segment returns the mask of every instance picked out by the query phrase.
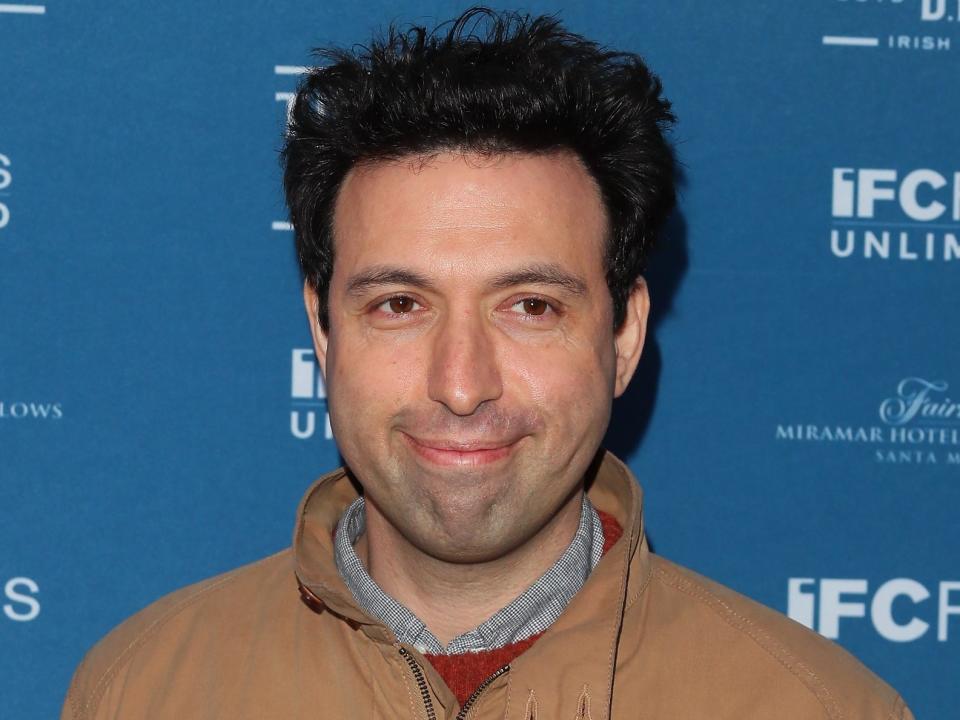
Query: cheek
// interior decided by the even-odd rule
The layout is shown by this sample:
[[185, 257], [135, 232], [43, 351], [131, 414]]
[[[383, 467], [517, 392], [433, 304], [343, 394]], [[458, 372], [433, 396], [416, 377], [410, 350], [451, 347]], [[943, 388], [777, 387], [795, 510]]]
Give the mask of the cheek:
[[587, 344], [565, 344], [552, 348], [526, 349], [512, 353], [505, 363], [528, 401], [540, 408], [557, 426], [569, 426], [592, 422], [608, 413], [614, 380], [615, 360], [613, 352], [599, 343], [595, 345]]
[[328, 399], [334, 429], [339, 441], [362, 444], [364, 440], [382, 433], [389, 425], [389, 418], [409, 403], [418, 383], [418, 368], [422, 366], [422, 358], [418, 358], [409, 348], [397, 343], [372, 343], [363, 338], [348, 338], [332, 336], [328, 351], [327, 369], [328, 375]]

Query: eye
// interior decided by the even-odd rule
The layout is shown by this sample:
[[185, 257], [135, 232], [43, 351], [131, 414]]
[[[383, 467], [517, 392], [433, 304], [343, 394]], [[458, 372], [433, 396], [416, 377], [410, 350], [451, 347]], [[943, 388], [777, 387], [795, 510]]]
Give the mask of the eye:
[[542, 316], [550, 312], [556, 312], [551, 304], [543, 299], [535, 297], [528, 297], [521, 299], [512, 305], [510, 308], [522, 314], [530, 316]]
[[387, 299], [375, 307], [383, 312], [395, 315], [401, 315], [410, 313], [420, 308], [420, 304], [410, 297], [402, 295], [398, 295]]

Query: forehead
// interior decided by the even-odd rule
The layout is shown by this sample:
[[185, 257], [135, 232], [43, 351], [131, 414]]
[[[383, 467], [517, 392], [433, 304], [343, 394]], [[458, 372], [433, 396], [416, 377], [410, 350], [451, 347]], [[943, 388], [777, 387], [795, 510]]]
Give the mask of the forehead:
[[346, 176], [339, 192], [334, 215], [335, 273], [368, 264], [396, 261], [431, 268], [440, 273], [477, 273], [485, 265], [496, 265], [512, 260], [560, 262], [602, 272], [602, 251], [607, 222], [598, 186], [577, 156], [567, 151], [544, 154], [511, 153], [492, 156], [447, 152], [431, 156], [369, 163], [354, 167]]

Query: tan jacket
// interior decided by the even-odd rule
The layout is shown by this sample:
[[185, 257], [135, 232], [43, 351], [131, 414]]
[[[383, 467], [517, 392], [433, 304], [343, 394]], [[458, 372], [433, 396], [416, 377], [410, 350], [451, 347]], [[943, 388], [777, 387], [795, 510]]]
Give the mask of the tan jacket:
[[[624, 465], [608, 454], [588, 492], [592, 504], [615, 517], [625, 530], [556, 623], [481, 692], [467, 710], [469, 719], [554, 720], [655, 719], [912, 719], [903, 699], [844, 650], [791, 620], [732, 591], [650, 553], [644, 537], [639, 486]], [[301, 504], [292, 548], [248, 566], [173, 593], [128, 619], [93, 648], [76, 672], [63, 709], [63, 720], [145, 719], [150, 720], [316, 720], [320, 718], [455, 718], [462, 709], [431, 665], [414, 648], [398, 644], [390, 630], [357, 607], [333, 563], [332, 533], [343, 510], [357, 495], [342, 471], [335, 471], [312, 485]]]

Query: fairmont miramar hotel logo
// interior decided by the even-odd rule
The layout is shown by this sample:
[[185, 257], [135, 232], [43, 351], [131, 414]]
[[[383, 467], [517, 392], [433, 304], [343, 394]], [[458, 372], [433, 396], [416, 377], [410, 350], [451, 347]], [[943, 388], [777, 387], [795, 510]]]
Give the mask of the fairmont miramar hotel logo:
[[875, 424], [776, 424], [775, 439], [781, 442], [799, 442], [837, 445], [842, 444], [860, 445], [870, 449], [874, 462], [895, 465], [951, 465], [960, 468], [960, 404], [949, 396], [949, 384], [944, 380], [931, 380], [920, 377], [906, 377], [896, 385], [895, 392], [881, 399], [878, 405]]

